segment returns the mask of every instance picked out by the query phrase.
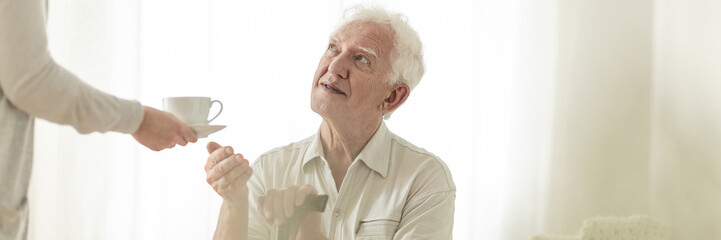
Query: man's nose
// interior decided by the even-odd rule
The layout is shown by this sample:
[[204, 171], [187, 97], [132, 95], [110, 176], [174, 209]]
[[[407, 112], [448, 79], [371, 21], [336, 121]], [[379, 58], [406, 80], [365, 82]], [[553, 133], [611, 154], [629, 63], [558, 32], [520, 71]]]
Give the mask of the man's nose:
[[328, 71], [333, 74], [343, 79], [347, 78], [349, 74], [349, 61], [346, 59], [348, 58], [345, 54], [341, 54], [339, 55], [334, 57], [331, 61]]

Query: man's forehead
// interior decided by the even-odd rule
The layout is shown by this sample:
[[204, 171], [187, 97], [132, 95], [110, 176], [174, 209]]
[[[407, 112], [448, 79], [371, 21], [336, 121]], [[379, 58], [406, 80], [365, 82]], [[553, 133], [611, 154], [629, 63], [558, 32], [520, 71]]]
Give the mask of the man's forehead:
[[374, 36], [378, 38], [385, 38], [392, 35], [392, 29], [389, 24], [376, 22], [365, 20], [356, 20], [344, 24], [335, 31], [331, 37], [337, 37], [342, 33], [348, 33], [354, 35], [360, 34], [365, 35]]
[[381, 23], [369, 22], [362, 22], [354, 21], [341, 26], [334, 34], [329, 37], [331, 42], [339, 43], [351, 40], [357, 46], [352, 46], [359, 50], [378, 57], [378, 51], [385, 45], [392, 45], [392, 38], [389, 36], [388, 29], [383, 27]]

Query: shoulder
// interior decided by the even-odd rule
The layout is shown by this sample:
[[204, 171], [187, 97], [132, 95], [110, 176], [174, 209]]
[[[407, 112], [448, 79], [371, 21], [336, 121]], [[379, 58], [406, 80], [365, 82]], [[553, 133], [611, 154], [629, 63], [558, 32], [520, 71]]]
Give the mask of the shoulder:
[[302, 140], [291, 143], [287, 145], [274, 148], [260, 155], [252, 165], [254, 170], [261, 170], [265, 168], [279, 170], [279, 168], [288, 168], [294, 166], [294, 162], [303, 160], [303, 156], [312, 142], [315, 140], [316, 135], [313, 135]]
[[414, 174], [414, 185], [420, 185], [417, 187], [432, 188], [435, 192], [450, 191], [455, 191], [455, 187], [450, 170], [444, 161], [438, 156], [423, 148], [417, 146], [394, 134], [391, 134], [391, 165], [395, 165], [396, 171], [411, 170]]
[[277, 147], [269, 150], [262, 154], [259, 158], [263, 158], [270, 157], [278, 155], [300, 151], [302, 151], [307, 148], [314, 139], [316, 135], [313, 135], [299, 141], [293, 142], [284, 146]]
[[285, 181], [291, 179], [295, 179], [291, 176], [297, 175], [302, 163], [304, 154], [313, 137], [309, 137], [300, 141], [294, 142], [284, 146], [274, 148], [260, 155], [251, 165], [253, 172], [250, 182], [256, 187], [256, 194], [264, 194], [266, 189], [278, 188], [282, 188], [292, 183]]
[[312, 141], [315, 139], [315, 134], [299, 141], [293, 142], [284, 146], [277, 147], [269, 150], [259, 156], [253, 165], [254, 169], [258, 165], [257, 167], [262, 167], [263, 165], [274, 164], [288, 163], [291, 159], [302, 159], [303, 155]]

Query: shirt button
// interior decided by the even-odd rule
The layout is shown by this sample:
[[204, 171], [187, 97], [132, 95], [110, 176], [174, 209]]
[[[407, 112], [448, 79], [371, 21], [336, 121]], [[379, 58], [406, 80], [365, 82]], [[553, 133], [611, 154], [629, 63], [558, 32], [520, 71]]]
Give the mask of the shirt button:
[[334, 216], [336, 217], [340, 216], [340, 209], [338, 209], [336, 208], [333, 213]]

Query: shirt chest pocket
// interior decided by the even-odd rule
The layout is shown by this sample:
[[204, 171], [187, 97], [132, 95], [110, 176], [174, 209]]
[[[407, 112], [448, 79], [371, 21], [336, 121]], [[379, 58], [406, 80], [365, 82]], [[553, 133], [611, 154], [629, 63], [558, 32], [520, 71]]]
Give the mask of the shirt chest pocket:
[[399, 226], [399, 221], [390, 219], [370, 219], [360, 221], [359, 227], [356, 236], [356, 240], [379, 240], [392, 239]]

